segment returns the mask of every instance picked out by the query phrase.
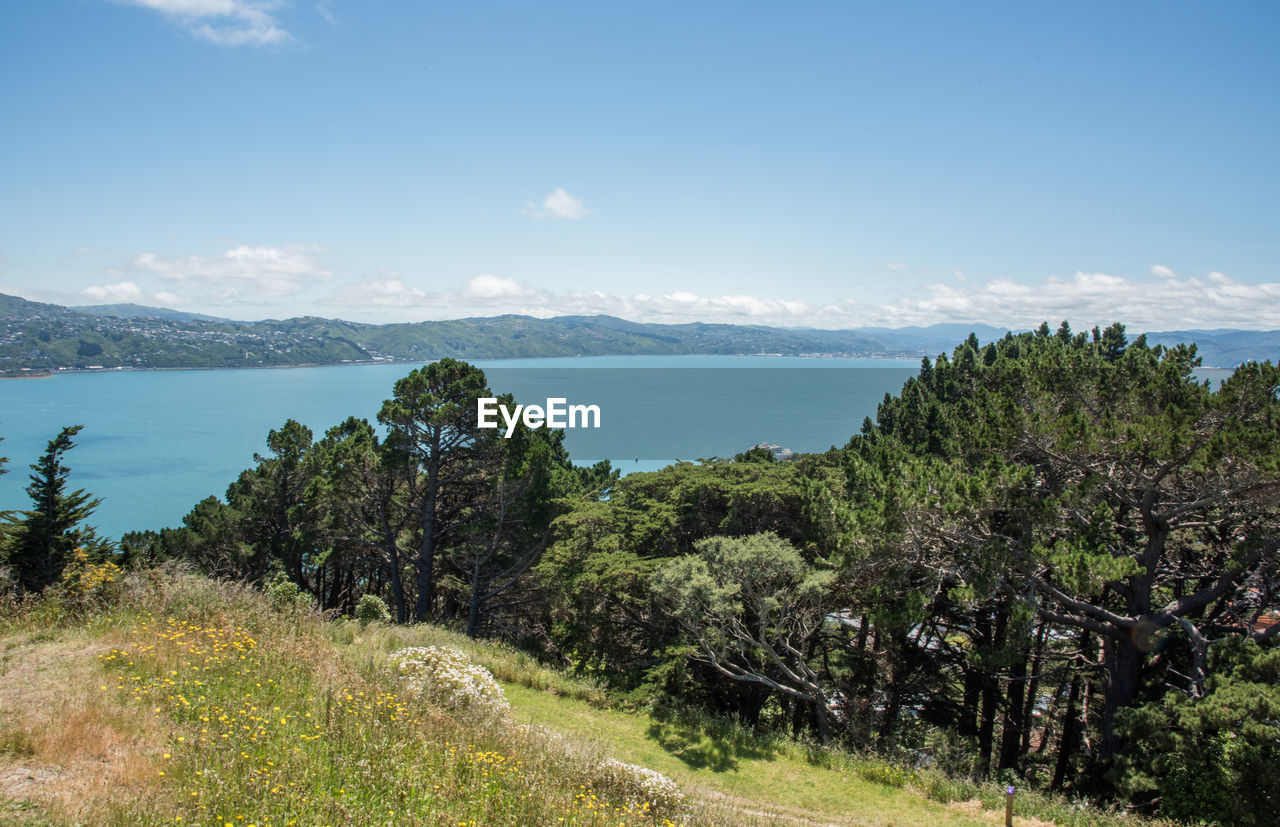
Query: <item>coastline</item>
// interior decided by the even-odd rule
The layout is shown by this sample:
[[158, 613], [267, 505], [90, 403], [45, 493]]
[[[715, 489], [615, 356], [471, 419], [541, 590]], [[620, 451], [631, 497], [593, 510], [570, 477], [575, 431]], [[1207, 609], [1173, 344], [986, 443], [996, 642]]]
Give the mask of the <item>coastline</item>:
[[[42, 373], [12, 374], [0, 374], [0, 379], [22, 379], [51, 378], [59, 375], [172, 371], [272, 370], [335, 367], [358, 367], [378, 365], [426, 365], [445, 357], [420, 360], [390, 359], [271, 365], [207, 366], [123, 366], [82, 368], [64, 367], [41, 369]], [[702, 353], [659, 354], [641, 353], [617, 353], [567, 356], [511, 356], [451, 357], [471, 362], [483, 362], [522, 359], [551, 359], [609, 357], [705, 357], [712, 356], [729, 358], [758, 357], [777, 359], [867, 359], [893, 361], [926, 358], [924, 353], [887, 353], [867, 354], [817, 353], [783, 354], [779, 353], [740, 353], [724, 354]]]

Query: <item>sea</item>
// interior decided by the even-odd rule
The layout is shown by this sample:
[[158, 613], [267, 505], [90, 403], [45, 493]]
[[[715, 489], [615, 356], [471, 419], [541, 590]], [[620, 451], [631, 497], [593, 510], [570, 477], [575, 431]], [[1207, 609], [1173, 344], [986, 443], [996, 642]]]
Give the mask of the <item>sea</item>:
[[[115, 539], [127, 531], [177, 526], [196, 502], [211, 495], [221, 497], [243, 469], [255, 465], [254, 453], [267, 453], [266, 434], [292, 418], [311, 428], [317, 438], [350, 415], [374, 421], [384, 400], [392, 396], [394, 383], [418, 366], [403, 363], [271, 369], [113, 371], [61, 373], [44, 379], [0, 380], [0, 456], [8, 456], [7, 474], [0, 476], [0, 510], [28, 508], [29, 467], [63, 426], [84, 425], [63, 461], [70, 469], [68, 490], [81, 489], [102, 500], [89, 522], [104, 535]], [[546, 407], [548, 398], [600, 409], [598, 423], [585, 416], [566, 432], [565, 445], [574, 461], [585, 465], [606, 458], [625, 473], [654, 470], [675, 462], [728, 457], [764, 442], [780, 453], [818, 452], [847, 443], [886, 394], [895, 394], [919, 368], [919, 360], [764, 356], [615, 356], [476, 361], [496, 394], [512, 393], [516, 403]]]

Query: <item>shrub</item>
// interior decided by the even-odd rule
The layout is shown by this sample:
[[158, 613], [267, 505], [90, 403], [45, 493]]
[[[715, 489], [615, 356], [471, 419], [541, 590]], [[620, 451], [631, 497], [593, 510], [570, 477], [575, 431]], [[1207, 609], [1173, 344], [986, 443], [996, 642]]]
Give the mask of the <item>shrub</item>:
[[390, 610], [385, 601], [373, 594], [364, 594], [358, 602], [355, 613], [356, 618], [364, 623], [375, 622], [389, 622], [391, 618]]
[[499, 717], [505, 715], [510, 708], [502, 688], [488, 670], [471, 662], [465, 653], [448, 647], [431, 646], [405, 648], [394, 653], [391, 658], [401, 676], [405, 677], [410, 689], [446, 709], [479, 712]]
[[1120, 788], [1134, 800], [1157, 799], [1162, 815], [1189, 821], [1201, 820], [1243, 825], [1280, 824], [1280, 776], [1274, 769], [1280, 761], [1280, 648], [1261, 646], [1253, 642], [1229, 639], [1216, 644], [1210, 651], [1212, 664], [1204, 698], [1193, 699], [1172, 691], [1159, 700], [1122, 711], [1117, 719], [1120, 731], [1126, 736], [1129, 747], [1117, 757], [1115, 772]]
[[308, 594], [302, 592], [298, 585], [290, 580], [284, 574], [278, 574], [265, 586], [265, 593], [273, 606], [278, 609], [288, 611], [309, 612], [314, 609], [314, 602]]
[[607, 758], [597, 766], [595, 782], [599, 788], [613, 791], [629, 803], [646, 809], [653, 814], [674, 814], [684, 806], [685, 796], [676, 783], [665, 775], [649, 769]]
[[75, 606], [104, 605], [118, 594], [123, 571], [112, 562], [92, 563], [86, 549], [76, 548], [63, 571], [56, 593]]

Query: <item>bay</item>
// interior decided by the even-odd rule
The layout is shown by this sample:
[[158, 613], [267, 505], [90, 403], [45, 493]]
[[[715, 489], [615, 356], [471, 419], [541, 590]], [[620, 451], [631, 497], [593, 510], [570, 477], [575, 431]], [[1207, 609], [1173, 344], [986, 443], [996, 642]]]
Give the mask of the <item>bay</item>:
[[[256, 370], [127, 371], [61, 374], [50, 378], [0, 381], [0, 455], [9, 456], [8, 474], [0, 477], [0, 510], [27, 508], [27, 469], [63, 425], [85, 425], [65, 460], [72, 470], [69, 484], [103, 499], [91, 522], [110, 538], [130, 530], [179, 525], [184, 514], [201, 498], [224, 494], [227, 486], [264, 451], [267, 432], [293, 417], [317, 435], [351, 415], [373, 420], [395, 383], [416, 365], [389, 364]], [[730, 456], [764, 440], [801, 453], [845, 444], [886, 393], [896, 393], [919, 368], [916, 360], [743, 356], [626, 356], [479, 361], [496, 393], [514, 392], [517, 402], [542, 404], [549, 395], [602, 408], [601, 428], [566, 431], [566, 445], [576, 462], [610, 459], [625, 472], [656, 469], [678, 459]]]

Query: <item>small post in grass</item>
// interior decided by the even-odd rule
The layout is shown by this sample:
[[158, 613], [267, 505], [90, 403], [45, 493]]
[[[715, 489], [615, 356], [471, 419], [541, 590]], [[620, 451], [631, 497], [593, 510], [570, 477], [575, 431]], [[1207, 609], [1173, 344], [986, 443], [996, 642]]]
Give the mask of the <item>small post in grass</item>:
[[1015, 790], [1014, 786], [1010, 785], [1006, 787], [1006, 804], [1005, 821], [1006, 827], [1013, 827], [1013, 814], [1014, 794]]

